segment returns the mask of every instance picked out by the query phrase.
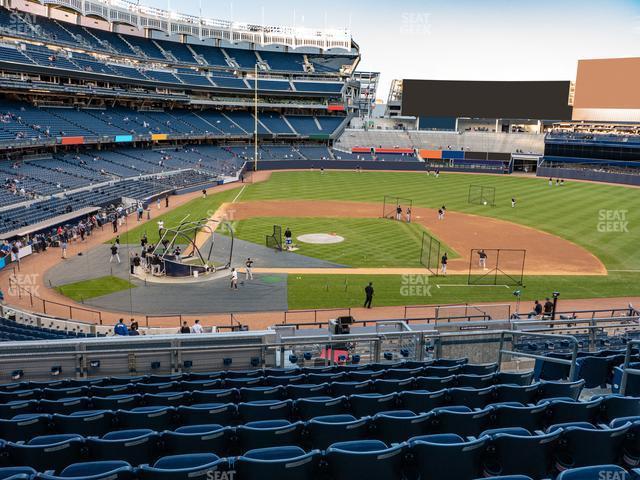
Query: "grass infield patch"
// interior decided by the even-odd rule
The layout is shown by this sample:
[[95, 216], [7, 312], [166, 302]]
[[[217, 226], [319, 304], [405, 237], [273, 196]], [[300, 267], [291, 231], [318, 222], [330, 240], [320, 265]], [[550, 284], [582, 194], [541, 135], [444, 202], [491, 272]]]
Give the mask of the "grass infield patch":
[[103, 277], [59, 286], [55, 288], [59, 293], [77, 302], [81, 303], [87, 300], [115, 293], [136, 287], [126, 280], [116, 277], [110, 276]]

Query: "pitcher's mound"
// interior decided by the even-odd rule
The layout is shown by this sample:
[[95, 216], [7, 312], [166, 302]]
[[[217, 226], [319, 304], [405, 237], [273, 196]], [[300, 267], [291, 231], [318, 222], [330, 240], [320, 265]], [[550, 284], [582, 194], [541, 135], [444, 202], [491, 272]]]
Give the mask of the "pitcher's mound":
[[343, 242], [344, 238], [338, 235], [327, 234], [321, 233], [323, 234], [308, 234], [297, 237], [297, 240], [302, 243], [313, 244], [335, 244]]

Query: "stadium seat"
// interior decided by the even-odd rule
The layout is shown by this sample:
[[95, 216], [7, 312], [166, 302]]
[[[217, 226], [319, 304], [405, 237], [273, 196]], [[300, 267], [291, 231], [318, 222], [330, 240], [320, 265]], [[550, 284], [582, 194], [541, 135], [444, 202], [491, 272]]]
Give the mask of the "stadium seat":
[[281, 401], [273, 400], [263, 400], [237, 404], [238, 412], [241, 423], [246, 423], [254, 421], [273, 420], [283, 419], [287, 420], [292, 418], [293, 400], [285, 400]]
[[494, 397], [495, 387], [492, 386], [484, 389], [462, 388], [455, 388], [448, 390], [447, 396], [451, 405], [460, 405], [467, 406], [470, 408], [483, 408], [492, 402]]
[[563, 397], [572, 398], [577, 401], [584, 386], [584, 380], [580, 380], [575, 382], [563, 382], [541, 381], [538, 392], [538, 400]]
[[161, 438], [164, 450], [171, 455], [179, 455], [193, 453], [206, 453], [215, 452], [220, 455], [227, 455], [232, 449], [232, 444], [233, 432], [232, 428], [215, 425], [198, 425], [181, 427], [173, 431], [164, 431]]
[[191, 399], [194, 404], [223, 403], [221, 404], [233, 403], [238, 399], [238, 391], [234, 389], [210, 389], [208, 390], [199, 390], [191, 392]]
[[46, 388], [42, 390], [42, 394], [44, 399], [53, 400], [58, 400], [67, 398], [78, 397], [83, 397], [88, 395], [89, 389], [88, 387], [73, 387], [71, 388], [66, 388], [56, 389]]
[[404, 409], [412, 411], [415, 413], [422, 413], [429, 412], [436, 408], [444, 406], [447, 402], [446, 390], [435, 391], [431, 392], [422, 390], [416, 390], [414, 391], [405, 391], [400, 393], [398, 397], [400, 405]]
[[130, 395], [135, 393], [135, 386], [132, 384], [125, 384], [123, 385], [109, 385], [105, 386], [101, 385], [91, 386], [89, 391], [92, 397], [109, 397], [115, 395]]
[[601, 412], [602, 399], [597, 398], [588, 402], [572, 402], [561, 400], [552, 400], [548, 402], [546, 412], [548, 425], [575, 422], [597, 423]]
[[535, 404], [537, 399], [538, 391], [539, 386], [537, 384], [520, 386], [521, 385], [507, 384], [495, 386], [495, 401], [499, 403], [502, 402], [516, 402], [524, 404]]
[[259, 421], [246, 423], [237, 427], [236, 432], [238, 439], [240, 451], [245, 451], [264, 448], [271, 446], [280, 446], [295, 445], [299, 444], [304, 425], [303, 422], [298, 422], [292, 423], [286, 420], [271, 420], [267, 421]]
[[226, 426], [235, 423], [237, 416], [237, 406], [232, 403], [223, 404], [221, 403], [205, 403], [178, 407], [177, 412], [180, 425], [186, 425], [215, 424], [220, 424]]
[[134, 466], [152, 462], [159, 456], [159, 445], [160, 435], [155, 431], [148, 429], [139, 429], [137, 430], [122, 430], [110, 432], [101, 438], [87, 438], [87, 445], [90, 458], [102, 461], [108, 461], [123, 460]]
[[321, 397], [303, 398], [295, 401], [295, 408], [297, 416], [303, 420], [308, 420], [317, 417], [343, 414], [346, 410], [347, 398], [343, 396], [337, 397], [330, 397], [325, 396]]
[[612, 371], [617, 355], [605, 357], [593, 356], [584, 357], [576, 359], [576, 367], [574, 375], [574, 379], [583, 379], [585, 382], [585, 388], [606, 388], [607, 384], [611, 381]]
[[189, 401], [189, 394], [186, 392], [162, 392], [164, 393], [148, 394], [144, 394], [142, 400], [145, 406], [167, 406], [176, 407], [184, 404]]
[[492, 373], [486, 375], [466, 374], [460, 374], [456, 376], [455, 382], [457, 387], [464, 388], [470, 388], [481, 389], [489, 387], [494, 385], [494, 381], [495, 375]]
[[94, 408], [101, 410], [109, 410], [128, 409], [137, 408], [141, 403], [142, 399], [142, 395], [122, 394], [118, 394], [114, 395], [110, 395], [106, 397], [92, 397], [91, 401]]
[[415, 437], [409, 440], [409, 448], [415, 459], [418, 474], [420, 479], [429, 480], [447, 480], [470, 479], [478, 477], [482, 474], [482, 458], [487, 438], [482, 438], [468, 442], [458, 435], [450, 434], [441, 434], [439, 435], [427, 435]]
[[521, 427], [531, 432], [541, 430], [546, 424], [547, 418], [546, 414], [547, 404], [535, 406], [518, 406], [503, 404], [499, 404], [492, 407], [494, 412], [494, 422], [496, 428], [504, 428]]
[[[281, 386], [267, 386], [263, 387], [239, 388], [240, 400], [242, 402], [265, 401], [268, 400], [278, 400], [282, 399], [284, 392], [284, 388]], [[279, 379], [283, 377], [275, 377]]]
[[455, 386], [456, 376], [452, 375], [445, 377], [419, 377], [415, 378], [414, 383], [414, 388], [417, 389], [435, 392], [446, 388], [450, 388]]
[[627, 432], [625, 441], [623, 447], [623, 458], [624, 464], [631, 468], [636, 468], [640, 463], [640, 416], [634, 417], [624, 417], [613, 420], [609, 425], [610, 428], [614, 429], [629, 423], [631, 424]]
[[349, 371], [349, 380], [355, 382], [361, 382], [365, 381], [374, 380], [378, 378], [382, 378], [386, 372], [384, 370], [376, 371], [371, 370], [367, 369], [362, 369], [360, 370], [355, 370]]
[[49, 428], [51, 420], [49, 415], [33, 414], [18, 415], [9, 420], [0, 420], [0, 438], [9, 441], [17, 442], [18, 441], [27, 441], [35, 437], [45, 435], [49, 432]]
[[408, 437], [415, 437], [427, 434], [430, 426], [431, 415], [427, 413], [417, 414], [408, 410], [397, 410], [395, 411], [389, 411], [376, 414], [373, 420], [373, 424], [375, 428], [375, 437], [388, 444], [405, 442]]
[[412, 378], [417, 377], [423, 372], [424, 367], [419, 367], [415, 368], [391, 368], [384, 371], [384, 379], [395, 380], [404, 380]]
[[459, 435], [463, 437], [476, 436], [490, 427], [492, 414], [492, 409], [487, 409], [479, 411], [473, 411], [465, 412], [455, 411], [446, 408], [436, 410], [436, 415], [432, 422], [434, 433], [451, 433]]
[[367, 416], [372, 416], [379, 412], [392, 410], [395, 408], [397, 397], [395, 393], [384, 395], [376, 393], [370, 394], [359, 394], [350, 396], [349, 399], [350, 407], [351, 411], [355, 417], [359, 418]]
[[90, 399], [87, 397], [71, 397], [58, 400], [51, 400], [41, 399], [39, 402], [39, 409], [44, 413], [53, 414], [55, 413], [63, 415], [68, 415], [74, 412], [84, 410], [88, 410], [90, 405]]
[[105, 462], [98, 462], [76, 463], [68, 466], [57, 476], [46, 473], [41, 473], [36, 476], [38, 480], [78, 479], [89, 480], [131, 480], [137, 478], [131, 466], [127, 462], [121, 461], [107, 461]]
[[311, 445], [315, 448], [323, 450], [330, 446], [332, 443], [349, 441], [362, 440], [368, 437], [371, 419], [368, 417], [357, 419], [351, 415], [346, 415], [338, 415], [320, 416], [312, 419], [307, 423], [306, 427]]
[[373, 388], [375, 392], [383, 395], [388, 394], [400, 392], [406, 390], [411, 390], [413, 383], [413, 377], [408, 379], [399, 380], [381, 379], [377, 379], [373, 381]]
[[405, 448], [405, 444], [389, 447], [381, 441], [373, 440], [360, 440], [362, 441], [341, 442], [332, 444], [326, 451], [325, 456], [330, 473], [335, 480], [351, 480], [355, 478], [365, 478], [371, 480], [401, 478], [401, 474]]
[[70, 434], [73, 433], [87, 437], [92, 436], [101, 436], [111, 430], [114, 426], [115, 416], [113, 412], [109, 410], [99, 410], [97, 411], [83, 411], [75, 412], [69, 415], [62, 415], [54, 414], [52, 417], [54, 428], [57, 432]]
[[290, 384], [286, 386], [286, 396], [289, 398], [294, 399], [316, 397], [326, 395], [329, 391], [329, 384], [325, 383], [321, 384]]
[[605, 479], [612, 480], [627, 480], [632, 477], [621, 467], [614, 465], [600, 465], [598, 466], [593, 466], [570, 469], [560, 473], [556, 480], [601, 480]]
[[151, 429], [157, 431], [161, 431], [169, 429], [174, 425], [175, 409], [171, 407], [138, 407], [130, 410], [117, 410], [117, 416], [118, 422], [121, 427], [127, 429]]
[[265, 377], [264, 382], [265, 385], [273, 387], [278, 386], [285, 386], [289, 384], [300, 383], [304, 383], [306, 376], [304, 375], [295, 375], [293, 376], [269, 376]]
[[317, 385], [327, 383], [338, 382], [346, 380], [348, 374], [345, 372], [331, 372], [327, 373], [311, 373], [306, 376], [307, 383]]
[[520, 373], [518, 372], [499, 372], [495, 374], [494, 381], [496, 385], [518, 385], [523, 386], [530, 385], [533, 379], [534, 373], [533, 371]]
[[16, 416], [20, 415], [33, 413], [37, 411], [38, 401], [36, 400], [28, 400], [24, 401], [13, 401], [6, 403], [0, 405], [0, 419], [10, 419]]
[[372, 388], [373, 382], [369, 380], [358, 382], [357, 381], [335, 382], [331, 383], [330, 388], [332, 395], [336, 397], [342, 396], [346, 396], [363, 393], [370, 393]]
[[29, 467], [0, 467], [0, 480], [29, 480], [35, 476], [36, 472], [33, 468]]
[[175, 392], [179, 390], [179, 386], [178, 382], [149, 383], [138, 382], [135, 387], [138, 393], [145, 394], [155, 394], [165, 392]]
[[640, 398], [627, 396], [612, 395], [603, 398], [601, 408], [602, 412], [601, 413], [603, 418], [606, 422], [610, 422], [618, 418], [640, 416]]
[[460, 374], [469, 375], [475, 375], [482, 376], [496, 373], [499, 367], [497, 363], [481, 364], [470, 364], [468, 363], [461, 366]]
[[196, 479], [210, 480], [213, 476], [213, 472], [226, 470], [227, 462], [216, 455], [212, 453], [200, 453], [198, 454], [192, 454], [163, 457], [156, 461], [153, 466], [143, 465], [138, 469], [138, 474], [141, 479], [148, 480], [192, 480]]
[[525, 429], [516, 427], [482, 433], [482, 436], [489, 436], [487, 454], [484, 460], [484, 476], [493, 476], [523, 474], [535, 478], [546, 478], [553, 472], [554, 460], [553, 454], [559, 440], [561, 432], [557, 431], [542, 435], [533, 435]]
[[249, 480], [261, 480], [268, 478], [283, 480], [295, 480], [316, 478], [321, 456], [320, 450], [313, 450], [307, 453], [298, 446], [284, 446], [251, 450], [236, 459], [235, 464], [239, 478]]
[[622, 453], [626, 435], [631, 425], [627, 424], [611, 429], [600, 429], [582, 422], [549, 426], [548, 433], [561, 429], [560, 442], [555, 452], [555, 459], [558, 470], [594, 465], [618, 464]]
[[203, 390], [218, 389], [222, 386], [223, 382], [221, 379], [204, 379], [200, 380], [184, 380], [179, 383], [179, 387], [182, 391], [193, 392], [191, 391]]
[[53, 470], [58, 472], [68, 465], [81, 461], [82, 450], [84, 445], [84, 439], [82, 436], [73, 434], [64, 434], [62, 435], [52, 435], [35, 437], [27, 443], [21, 444], [10, 442], [5, 447], [12, 465], [27, 465], [39, 471]]

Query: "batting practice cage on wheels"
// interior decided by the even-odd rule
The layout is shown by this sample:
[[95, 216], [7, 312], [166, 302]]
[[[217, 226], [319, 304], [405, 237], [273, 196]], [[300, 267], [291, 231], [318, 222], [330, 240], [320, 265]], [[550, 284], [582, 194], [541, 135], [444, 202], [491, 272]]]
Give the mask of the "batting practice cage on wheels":
[[439, 275], [439, 268], [441, 255], [444, 253], [439, 240], [433, 237], [426, 232], [423, 232], [420, 259], [420, 263], [427, 268], [432, 275], [437, 276]]
[[382, 218], [396, 219], [397, 211], [399, 206], [402, 210], [402, 215], [406, 214], [408, 208], [412, 208], [413, 202], [411, 199], [407, 199], [399, 197], [391, 196], [384, 196]]
[[468, 199], [468, 203], [474, 205], [480, 205], [495, 206], [495, 196], [496, 192], [495, 187], [476, 185], [470, 185], [469, 190]]
[[280, 251], [284, 250], [283, 249], [282, 227], [279, 225], [274, 225], [272, 234], [266, 236], [266, 247]]
[[514, 286], [523, 286], [524, 274], [526, 255], [526, 250], [518, 249], [472, 249], [470, 256], [468, 283], [470, 285], [478, 285], [491, 286], [495, 285]]

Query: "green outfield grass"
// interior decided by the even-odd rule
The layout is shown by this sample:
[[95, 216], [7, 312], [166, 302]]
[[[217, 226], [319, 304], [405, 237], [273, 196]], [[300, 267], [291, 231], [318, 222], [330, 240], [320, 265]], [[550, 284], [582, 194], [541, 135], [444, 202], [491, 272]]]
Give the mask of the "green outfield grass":
[[56, 287], [56, 290], [61, 294], [77, 302], [81, 303], [86, 300], [115, 293], [136, 287], [126, 280], [117, 277], [109, 276], [99, 278], [68, 284]]
[[[263, 245], [265, 241], [265, 236], [273, 231], [273, 225], [280, 225], [284, 228], [290, 227], [295, 237], [306, 234], [321, 233], [334, 233], [345, 238], [345, 242], [329, 245], [315, 245], [295, 242], [299, 249], [296, 253], [355, 268], [364, 267], [390, 268], [395, 267], [421, 267], [420, 257], [424, 227], [417, 224], [409, 224], [381, 219], [319, 218], [271, 218], [267, 217], [244, 220], [234, 223], [236, 238]], [[449, 248], [450, 258], [456, 258], [457, 254]]]
[[513, 292], [517, 289], [521, 289], [522, 293], [521, 299], [527, 306], [535, 300], [550, 297], [553, 291], [559, 291], [562, 299], [607, 298], [629, 296], [640, 296], [640, 283], [636, 274], [616, 273], [608, 276], [592, 277], [587, 276], [571, 277], [526, 277], [526, 287], [479, 287], [459, 286], [467, 283], [467, 276], [434, 277], [385, 275], [368, 276], [356, 275], [288, 275], [288, 292], [289, 310], [306, 309], [360, 307], [364, 301], [364, 289], [368, 282], [373, 282], [375, 291], [374, 306], [420, 305], [491, 302], [515, 302]]
[[[178, 208], [158, 216], [154, 217], [158, 211], [155, 207], [155, 205], [151, 206], [152, 218], [151, 222], [135, 227], [131, 231], [120, 234], [121, 244], [139, 244], [141, 236], [146, 233], [148, 239], [150, 243], [157, 243], [159, 239], [157, 224], [158, 221], [163, 221], [166, 228], [176, 227], [188, 214], [191, 221], [211, 218], [215, 212], [223, 203], [232, 201], [238, 195], [241, 185], [238, 185], [238, 189], [233, 189], [218, 193], [209, 194], [206, 199], [198, 198]], [[136, 222], [133, 215], [128, 222]], [[112, 239], [105, 243], [110, 243], [114, 240]]]
[[[322, 175], [318, 172], [275, 172], [268, 182], [253, 184], [242, 196], [243, 201], [281, 199], [334, 200], [382, 203], [384, 195], [393, 195], [411, 199], [416, 206], [436, 208], [444, 204], [451, 210], [497, 218], [522, 224], [557, 235], [585, 247], [603, 261], [607, 268], [615, 270], [640, 270], [640, 250], [637, 246], [640, 228], [640, 189], [600, 184], [569, 182], [563, 187], [549, 187], [546, 179], [500, 176], [450, 174], [444, 173], [438, 178], [424, 174], [409, 173], [330, 171]], [[468, 205], [468, 193], [470, 184], [496, 187], [496, 207]], [[622, 214], [625, 209], [628, 232], [604, 232], [597, 230], [603, 214]], [[517, 208], [511, 209], [511, 197], [517, 198]]]

